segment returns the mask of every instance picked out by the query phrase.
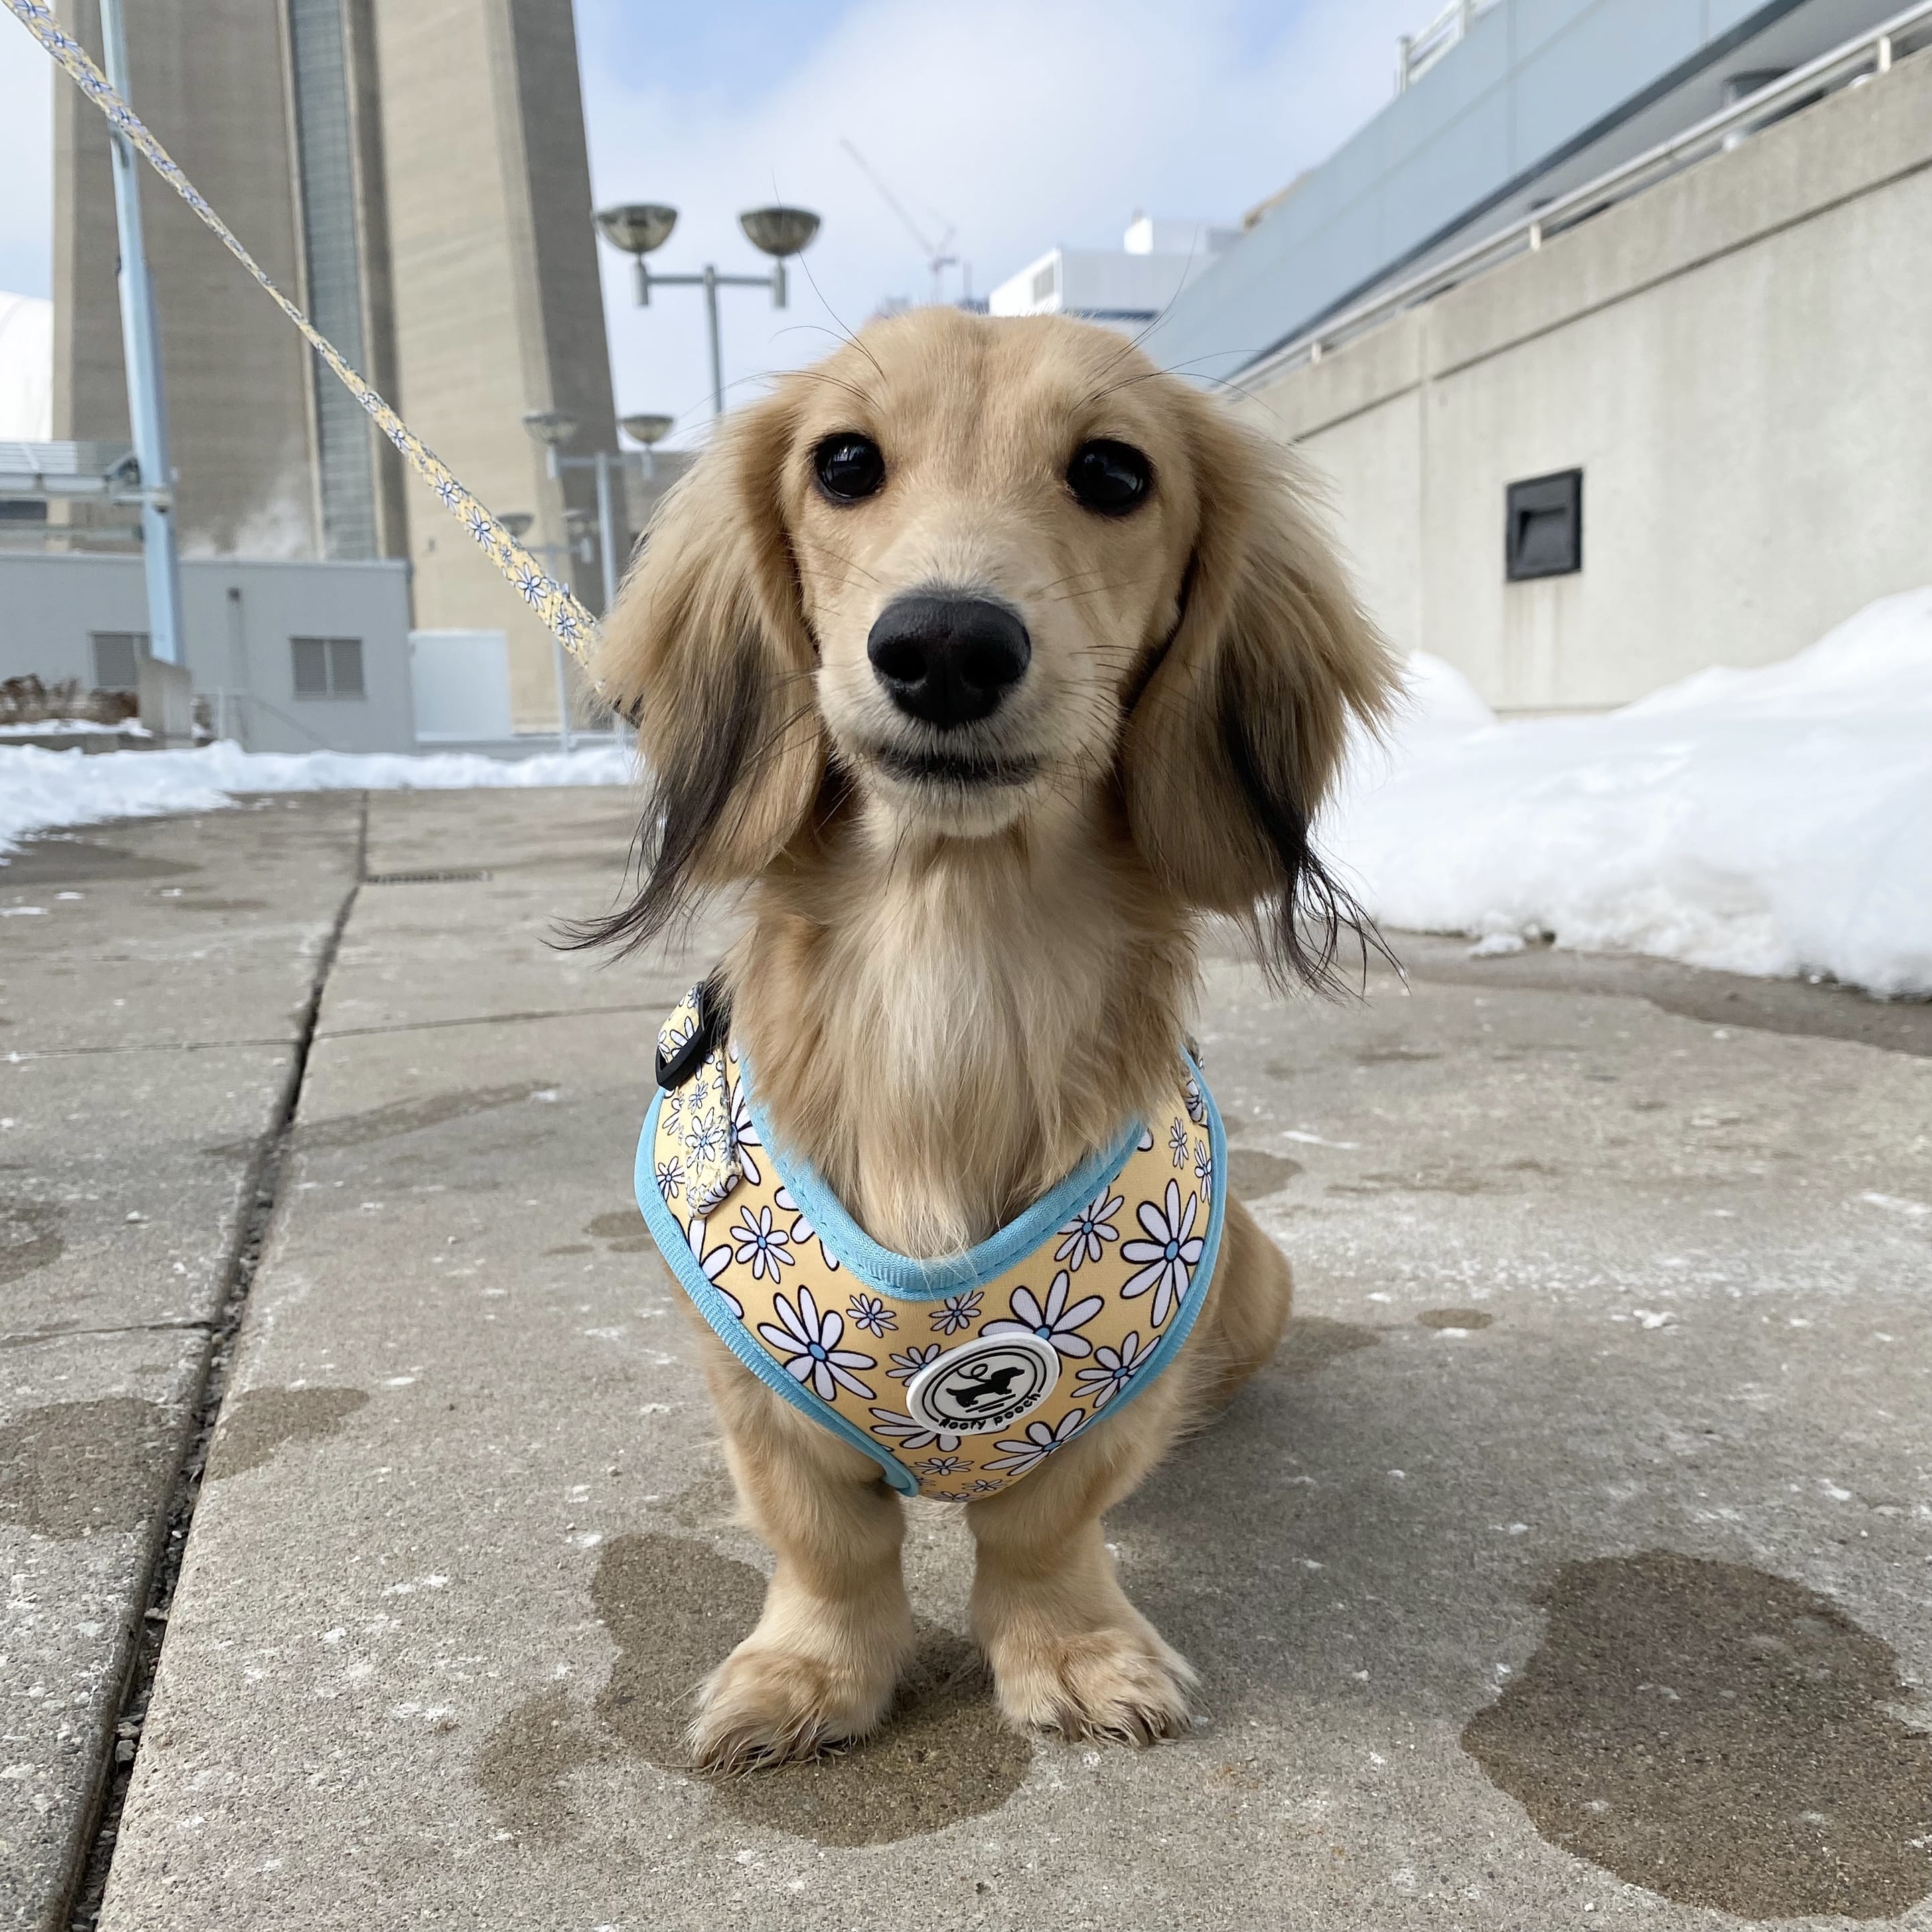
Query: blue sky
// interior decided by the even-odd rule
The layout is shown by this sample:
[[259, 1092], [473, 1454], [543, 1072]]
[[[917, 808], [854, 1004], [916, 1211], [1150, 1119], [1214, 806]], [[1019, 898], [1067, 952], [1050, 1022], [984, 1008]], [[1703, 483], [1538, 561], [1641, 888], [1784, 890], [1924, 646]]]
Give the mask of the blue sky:
[[[726, 296], [727, 381], [740, 395], [765, 371], [820, 354], [839, 323], [861, 323], [884, 298], [922, 295], [928, 281], [920, 250], [840, 144], [853, 142], [923, 223], [952, 227], [980, 293], [1055, 243], [1114, 246], [1132, 214], [1231, 220], [1332, 150], [1390, 96], [1395, 35], [1425, 24], [1432, 0], [685, 0], [679, 5], [577, 0], [595, 198], [668, 200], [681, 209], [680, 229], [655, 261], [664, 271], [764, 266], [736, 229], [736, 212], [778, 197], [814, 207], [825, 221], [784, 314], [750, 291]], [[50, 283], [48, 64], [16, 22], [0, 21], [0, 289], [44, 295]], [[604, 251], [604, 296], [620, 410], [665, 410], [698, 434], [708, 410], [701, 302], [694, 292], [669, 291], [648, 311], [634, 308], [626, 264]]]

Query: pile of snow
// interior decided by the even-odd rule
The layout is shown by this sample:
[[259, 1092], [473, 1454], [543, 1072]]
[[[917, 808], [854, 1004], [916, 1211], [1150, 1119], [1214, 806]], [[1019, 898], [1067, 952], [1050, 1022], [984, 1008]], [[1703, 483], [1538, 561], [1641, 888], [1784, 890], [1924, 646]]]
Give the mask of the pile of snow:
[[1377, 920], [1390, 927], [1464, 933], [1499, 951], [1546, 934], [1566, 948], [1634, 950], [1712, 968], [1762, 976], [1827, 975], [1883, 995], [1932, 995], [1932, 588], [1879, 600], [1789, 662], [1756, 670], [1709, 670], [1609, 716], [1498, 724], [1458, 672], [1424, 655], [1412, 661], [1408, 710], [1389, 748], [1359, 748], [1323, 824], [1324, 842]]
[[76, 749], [55, 752], [22, 746], [0, 747], [0, 854], [14, 849], [22, 838], [38, 830], [112, 818], [214, 810], [232, 803], [232, 794], [345, 789], [436, 789], [628, 784], [637, 775], [634, 752], [608, 740], [590, 748], [503, 760], [474, 754], [400, 754], [320, 752], [294, 754], [248, 753], [230, 741], [182, 751], [122, 751], [90, 755]]

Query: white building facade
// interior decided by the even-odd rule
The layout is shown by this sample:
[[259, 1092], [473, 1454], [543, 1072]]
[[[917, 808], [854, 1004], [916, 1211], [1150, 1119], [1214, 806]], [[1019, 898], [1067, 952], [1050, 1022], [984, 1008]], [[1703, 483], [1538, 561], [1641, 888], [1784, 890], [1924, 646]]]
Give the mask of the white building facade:
[[1239, 236], [1239, 230], [1205, 223], [1157, 220], [1142, 214], [1129, 225], [1119, 250], [1054, 247], [994, 290], [988, 299], [988, 312], [996, 316], [1064, 313], [1132, 332], [1155, 320], [1180, 292]]

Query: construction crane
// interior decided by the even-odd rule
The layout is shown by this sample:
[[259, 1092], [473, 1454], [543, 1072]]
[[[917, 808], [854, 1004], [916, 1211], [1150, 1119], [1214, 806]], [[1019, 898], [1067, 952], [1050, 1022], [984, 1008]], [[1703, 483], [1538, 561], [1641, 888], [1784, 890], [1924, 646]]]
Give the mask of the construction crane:
[[841, 143], [920, 248], [932, 276], [932, 302], [936, 305], [944, 302], [943, 274], [947, 267], [962, 266], [959, 256], [949, 252], [957, 229], [950, 223], [935, 245], [854, 144], [843, 137]]

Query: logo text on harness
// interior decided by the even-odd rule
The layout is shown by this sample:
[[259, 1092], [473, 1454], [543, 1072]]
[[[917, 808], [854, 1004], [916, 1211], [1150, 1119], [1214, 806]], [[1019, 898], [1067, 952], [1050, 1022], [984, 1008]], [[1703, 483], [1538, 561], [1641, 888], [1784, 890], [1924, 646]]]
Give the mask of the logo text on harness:
[[1006, 1334], [978, 1337], [940, 1357], [922, 1369], [908, 1385], [908, 1413], [934, 1430], [954, 1434], [982, 1434], [1006, 1426], [1035, 1408], [1052, 1392], [1059, 1377], [1059, 1355], [1049, 1342], [1030, 1334]]

